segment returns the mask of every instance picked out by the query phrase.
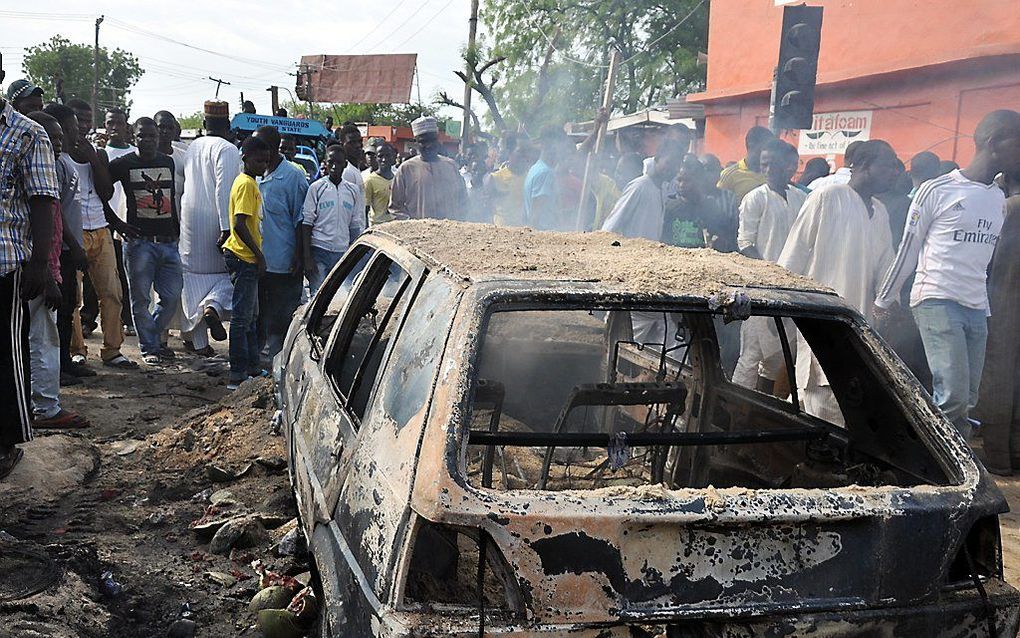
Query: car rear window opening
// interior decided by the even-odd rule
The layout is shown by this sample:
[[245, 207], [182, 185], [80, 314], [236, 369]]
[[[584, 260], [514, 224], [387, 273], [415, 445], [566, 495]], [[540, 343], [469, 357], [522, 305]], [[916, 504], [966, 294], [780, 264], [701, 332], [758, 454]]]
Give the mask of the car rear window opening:
[[[479, 349], [471, 404], [465, 472], [471, 485], [502, 490], [579, 490], [660, 485], [668, 489], [715, 487], [769, 489], [891, 485], [948, 484], [947, 475], [927, 446], [908, 410], [892, 391], [888, 373], [866, 347], [852, 325], [839, 319], [757, 316], [724, 324], [721, 316], [704, 311], [610, 310], [594, 309], [498, 310], [489, 315]], [[755, 361], [738, 361], [741, 339], [756, 339]]]

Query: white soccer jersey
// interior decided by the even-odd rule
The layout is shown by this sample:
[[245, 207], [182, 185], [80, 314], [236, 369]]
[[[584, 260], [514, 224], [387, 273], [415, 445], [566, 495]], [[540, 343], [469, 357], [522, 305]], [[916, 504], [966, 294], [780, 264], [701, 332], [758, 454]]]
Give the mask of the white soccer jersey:
[[910, 297], [910, 305], [915, 306], [925, 299], [951, 300], [970, 308], [988, 310], [986, 271], [1000, 233], [1005, 213], [1005, 195], [999, 187], [969, 180], [958, 169], [922, 184], [914, 197], [896, 259], [886, 276], [876, 304], [886, 309], [897, 301], [904, 284], [916, 267], [916, 275]]

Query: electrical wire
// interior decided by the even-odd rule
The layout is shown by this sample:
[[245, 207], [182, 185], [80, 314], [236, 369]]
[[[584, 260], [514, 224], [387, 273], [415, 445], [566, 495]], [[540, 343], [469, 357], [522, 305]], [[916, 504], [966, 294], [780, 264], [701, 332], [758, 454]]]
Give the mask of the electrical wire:
[[[385, 42], [401, 29], [420, 13], [424, 8], [430, 4], [432, 0], [423, 0], [419, 6], [414, 11], [409, 14], [407, 18], [391, 31], [389, 34], [382, 38], [380, 38], [380, 42]], [[380, 46], [377, 43], [365, 51], [368, 53]]]
[[105, 19], [114, 27], [132, 33], [164, 41], [212, 55], [254, 66], [261, 66], [269, 70], [284, 71], [289, 72], [293, 67], [242, 56], [237, 56], [216, 51], [171, 38], [162, 34], [156, 33], [118, 19], [109, 17]]
[[413, 33], [400, 43], [390, 49], [398, 49], [406, 44], [422, 31], [437, 18], [452, 4], [453, 0], [449, 0], [440, 10], [424, 23]]
[[359, 40], [355, 44], [350, 47], [351, 54], [356, 53], [359, 46], [366, 41], [391, 17], [408, 1], [406, 0], [399, 0], [392, 10], [379, 20], [374, 27]]
[[628, 62], [645, 53], [689, 20], [701, 7], [705, 5], [706, 0], [701, 0], [686, 16], [658, 38], [650, 43], [642, 45], [645, 50], [639, 52], [624, 60], [623, 63]]

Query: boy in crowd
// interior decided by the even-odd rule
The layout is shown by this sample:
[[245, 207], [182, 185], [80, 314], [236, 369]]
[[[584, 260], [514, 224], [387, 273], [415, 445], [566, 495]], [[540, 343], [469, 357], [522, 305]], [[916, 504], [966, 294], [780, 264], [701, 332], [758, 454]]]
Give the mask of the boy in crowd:
[[324, 164], [326, 175], [313, 183], [307, 192], [302, 212], [302, 241], [304, 256], [303, 262], [311, 293], [317, 291], [325, 278], [350, 245], [364, 231], [364, 212], [358, 209], [359, 194], [357, 185], [343, 179], [344, 170], [349, 162], [343, 148], [335, 144], [328, 147]]
[[[60, 306], [62, 297], [59, 285], [61, 281], [60, 257], [63, 233], [62, 218], [60, 214], [60, 199], [53, 202], [53, 231], [51, 244], [48, 251], [48, 264], [51, 276], [46, 283], [45, 293], [28, 301], [30, 320], [29, 343], [31, 378], [31, 396], [35, 428], [70, 429], [89, 427], [89, 422], [78, 414], [62, 409], [59, 400], [60, 374], [60, 341], [57, 325], [57, 310]], [[42, 126], [51, 142], [55, 162], [57, 162], [62, 149], [63, 132], [56, 118], [37, 110], [28, 117]]]
[[377, 147], [375, 156], [376, 166], [364, 180], [365, 198], [369, 208], [370, 224], [373, 225], [391, 221], [393, 217], [388, 210], [390, 202], [393, 177], [394, 179], [393, 167], [396, 161], [396, 150], [389, 143], [383, 143]]
[[[790, 182], [798, 167], [798, 154], [796, 148], [782, 140], [774, 139], [766, 144], [761, 153], [760, 168], [767, 183], [750, 191], [740, 203], [737, 245], [741, 253], [754, 259], [763, 259], [774, 263], [778, 260], [794, 222], [807, 197], [805, 193]], [[740, 386], [771, 392], [784, 364], [778, 333], [768, 317], [754, 316], [741, 325], [741, 345], [740, 356], [731, 380]]]
[[262, 200], [256, 179], [265, 173], [270, 161], [270, 148], [262, 139], [253, 136], [246, 139], [241, 148], [243, 171], [234, 181], [230, 191], [229, 210], [230, 235], [223, 245], [224, 259], [233, 285], [232, 308], [229, 330], [229, 352], [230, 378], [227, 389], [234, 390], [250, 376], [261, 376], [256, 318], [258, 311], [258, 279], [265, 272], [266, 264], [261, 248], [262, 243], [260, 230]]
[[[123, 242], [124, 264], [128, 275], [130, 303], [144, 363], [154, 365], [175, 359], [174, 354], [163, 342], [163, 336], [179, 307], [183, 285], [183, 269], [178, 249], [180, 227], [175, 184], [175, 164], [171, 156], [158, 152], [159, 134], [156, 121], [144, 116], [133, 125], [138, 150], [117, 158], [110, 163], [111, 179], [124, 190], [126, 206], [126, 222], [138, 235]], [[156, 291], [158, 299], [154, 312], [149, 311], [151, 289]]]

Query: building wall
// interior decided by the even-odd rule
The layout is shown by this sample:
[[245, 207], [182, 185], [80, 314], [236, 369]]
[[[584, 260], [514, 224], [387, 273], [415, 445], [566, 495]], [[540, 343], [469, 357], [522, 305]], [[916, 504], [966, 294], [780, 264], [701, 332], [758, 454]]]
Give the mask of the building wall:
[[[962, 165], [973, 157], [972, 134], [980, 118], [990, 111], [1001, 108], [1020, 109], [1020, 55], [952, 64], [926, 70], [820, 87], [816, 95], [815, 113], [847, 111], [872, 111], [871, 139], [883, 139], [891, 143], [904, 162], [919, 151], [931, 150], [944, 159], [952, 159]], [[705, 148], [727, 161], [743, 157], [743, 134], [753, 125], [767, 126], [769, 101], [767, 93], [706, 104]], [[800, 134], [797, 130], [783, 133], [783, 138], [797, 146]], [[842, 162], [842, 155], [827, 157], [839, 166]]]
[[[1020, 4], [1015, 0], [847, 0], [813, 0], [811, 4], [825, 7], [815, 112], [873, 110], [871, 139], [887, 139], [904, 159], [926, 148], [962, 164], [972, 157], [973, 147], [968, 138], [981, 115], [996, 108], [1020, 108]], [[711, 3], [707, 92], [687, 99], [706, 105], [706, 149], [728, 161], [743, 156], [743, 134], [752, 124], [767, 124], [770, 82], [778, 56], [782, 9], [772, 0], [715, 0]], [[785, 136], [796, 144], [798, 133]]]

